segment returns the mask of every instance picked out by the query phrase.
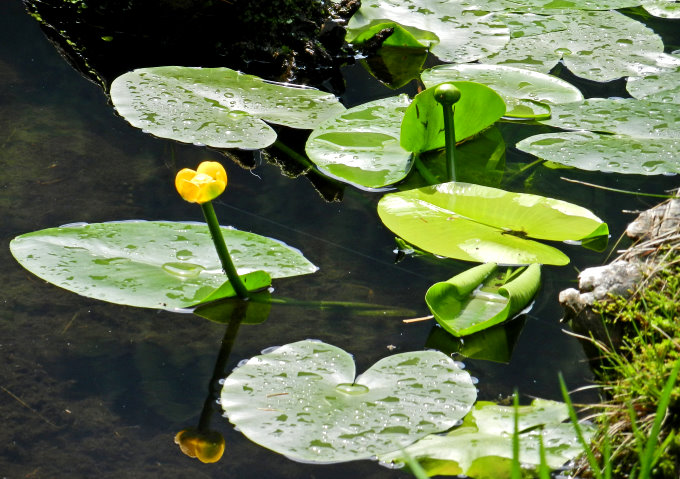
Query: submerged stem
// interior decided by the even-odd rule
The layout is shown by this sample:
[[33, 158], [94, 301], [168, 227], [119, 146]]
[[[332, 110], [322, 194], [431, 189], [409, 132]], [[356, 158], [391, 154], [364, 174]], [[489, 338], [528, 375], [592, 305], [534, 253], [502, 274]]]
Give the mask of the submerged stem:
[[244, 299], [248, 299], [249, 295], [245, 286], [238, 274], [229, 253], [220, 228], [212, 203], [209, 201], [201, 204], [202, 210], [207, 223], [215, 246], [223, 268], [228, 278], [239, 298]]

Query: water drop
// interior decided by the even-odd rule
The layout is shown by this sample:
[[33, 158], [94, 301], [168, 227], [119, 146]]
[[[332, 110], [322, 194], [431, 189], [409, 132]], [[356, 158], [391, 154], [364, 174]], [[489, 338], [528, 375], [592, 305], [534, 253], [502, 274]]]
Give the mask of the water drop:
[[188, 263], [170, 262], [162, 265], [162, 269], [171, 275], [176, 276], [182, 278], [193, 278], [199, 276], [200, 274], [205, 268], [199, 265]]

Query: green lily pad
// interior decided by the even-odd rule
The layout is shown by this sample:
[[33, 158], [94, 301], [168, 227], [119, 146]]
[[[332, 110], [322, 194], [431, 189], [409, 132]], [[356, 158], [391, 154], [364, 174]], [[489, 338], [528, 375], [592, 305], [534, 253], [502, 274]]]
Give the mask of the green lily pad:
[[[364, 35], [368, 31], [374, 31], [377, 24], [395, 23], [411, 33], [418, 42], [425, 46], [431, 45], [431, 52], [443, 61], [458, 63], [475, 61], [500, 50], [510, 39], [508, 27], [491, 14], [485, 14], [477, 7], [467, 7], [457, 2], [442, 2], [438, 0], [377, 0], [370, 2], [364, 2], [348, 23], [346, 41], [355, 44], [360, 40], [365, 40], [371, 35]], [[436, 35], [427, 37], [421, 32], [430, 32]], [[436, 44], [434, 38], [440, 40]]]
[[612, 10], [639, 6], [642, 0], [519, 0], [518, 3], [524, 7], [537, 7], [543, 9], [556, 9], [593, 10]]
[[680, 104], [680, 66], [673, 69], [655, 74], [642, 77], [629, 77], [626, 86], [627, 91], [635, 98], [655, 102]]
[[248, 75], [226, 68], [195, 68], [175, 66], [159, 67], [138, 69], [120, 76], [113, 81], [110, 92], [111, 99], [119, 114], [134, 126], [159, 137], [172, 139], [181, 142], [199, 144], [222, 148], [258, 149], [271, 145], [276, 139], [276, 133], [265, 121], [294, 128], [312, 129], [320, 122], [345, 110], [333, 95], [309, 88], [267, 82], [256, 76]]
[[483, 63], [508, 65], [548, 73], [561, 59], [570, 71], [580, 77], [595, 81], [605, 82], [628, 76], [639, 76], [652, 74], [680, 65], [680, 60], [665, 53], [662, 39], [643, 24], [615, 11], [586, 11], [572, 10], [567, 14], [555, 15], [556, 19], [565, 25], [566, 29], [539, 35], [517, 37], [512, 39], [500, 52], [479, 60]]
[[442, 82], [466, 80], [484, 84], [499, 94], [506, 104], [505, 117], [524, 118], [546, 118], [550, 116], [550, 108], [544, 103], [555, 104], [573, 102], [583, 100], [583, 96], [577, 88], [565, 81], [553, 76], [529, 70], [500, 65], [468, 64], [466, 65], [443, 65], [437, 66], [423, 72], [421, 78], [425, 85], [429, 88]]
[[654, 16], [662, 18], [668, 18], [675, 19], [680, 18], [680, 4], [675, 0], [641, 0], [642, 7], [649, 13]]
[[[444, 436], [431, 435], [404, 449], [405, 453], [418, 460], [430, 476], [437, 475], [465, 475], [479, 479], [496, 479], [500, 477], [510, 477], [511, 461], [513, 456], [512, 437], [514, 426], [514, 407], [502, 406], [487, 402], [478, 402], [464, 420], [462, 425]], [[559, 468], [583, 452], [571, 424], [561, 422], [568, 418], [567, 406], [563, 403], [539, 399], [535, 399], [530, 406], [519, 406], [519, 460], [526, 467], [540, 465], [539, 450], [539, 436], [541, 436], [545, 447], [545, 462], [552, 469]], [[402, 451], [379, 456], [380, 460], [388, 462], [405, 462]], [[586, 440], [590, 440], [595, 432], [595, 427], [581, 424]]]
[[376, 51], [376, 52], [361, 60], [361, 64], [378, 80], [390, 88], [395, 89], [400, 88], [404, 86], [414, 79], [418, 78], [428, 54], [428, 50], [424, 48], [418, 48], [384, 45]]
[[649, 175], [675, 173], [680, 172], [680, 112], [675, 104], [659, 103], [633, 99], [591, 99], [571, 104], [554, 105], [552, 118], [540, 122], [560, 128], [592, 131], [561, 132], [533, 136], [520, 141], [516, 146], [521, 150], [550, 161], [586, 170]]
[[317, 463], [331, 463], [371, 458], [376, 455], [398, 450], [429, 434], [449, 429], [469, 411], [476, 398], [476, 389], [468, 373], [461, 369], [449, 356], [435, 351], [422, 351], [397, 354], [382, 359], [361, 375], [355, 378], [355, 367], [352, 356], [337, 347], [316, 341], [308, 340], [286, 345], [266, 354], [252, 358], [225, 379], [221, 395], [221, 404], [230, 421], [253, 442], [298, 461]]
[[[406, 150], [418, 153], [444, 147], [445, 143], [444, 122], [442, 105], [435, 100], [434, 95], [435, 88], [428, 88], [416, 96], [405, 112], [401, 127], [401, 146]], [[505, 114], [505, 104], [500, 96], [492, 89], [479, 83], [464, 81], [451, 82], [459, 89], [461, 94], [459, 101], [454, 104], [454, 125], [456, 141], [461, 141], [474, 135], [489, 127]]]
[[379, 188], [400, 181], [409, 173], [411, 166], [411, 153], [403, 149], [399, 143], [401, 123], [410, 100], [405, 94], [366, 103], [350, 109], [336, 117], [327, 120], [319, 125], [312, 133], [306, 143], [306, 153], [322, 172], [327, 175], [362, 188]]
[[[10, 250], [20, 264], [43, 280], [84, 296], [125, 305], [171, 310], [187, 308], [201, 303], [236, 295], [223, 272], [206, 224], [136, 221], [70, 225], [28, 233], [17, 237], [10, 242]], [[244, 279], [249, 291], [269, 286], [272, 279], [311, 273], [317, 270], [299, 251], [273, 239], [223, 226], [222, 231], [238, 272]]]
[[378, 202], [378, 212], [383, 223], [391, 230], [416, 247], [437, 255], [468, 261], [520, 265], [533, 263], [563, 265], [569, 262], [568, 257], [555, 248], [533, 241], [529, 238], [560, 241], [585, 239], [591, 237], [608, 235], [607, 225], [586, 209], [564, 201], [535, 195], [509, 192], [494, 188], [458, 182], [451, 182], [386, 195]]
[[472, 268], [449, 279], [435, 284], [428, 289], [425, 299], [436, 320], [445, 330], [458, 337], [475, 333], [510, 319], [527, 307], [540, 287], [540, 265], [533, 264], [506, 283], [501, 274], [497, 274], [497, 264], [487, 263]]

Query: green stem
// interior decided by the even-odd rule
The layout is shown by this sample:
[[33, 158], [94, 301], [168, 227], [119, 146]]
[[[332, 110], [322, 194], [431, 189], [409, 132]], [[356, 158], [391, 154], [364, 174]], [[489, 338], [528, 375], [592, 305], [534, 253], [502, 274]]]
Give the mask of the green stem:
[[456, 181], [455, 168], [455, 154], [456, 142], [454, 126], [453, 104], [446, 103], [442, 103], [444, 120], [446, 157], [447, 165], [447, 173], [449, 181]]
[[428, 184], [433, 185], [440, 183], [436, 176], [425, 166], [421, 159], [419, 155], [415, 155], [414, 165], [419, 173]]
[[210, 201], [200, 204], [207, 223], [215, 246], [224, 271], [237, 294], [242, 299], [249, 299], [249, 294], [244, 284], [239, 276], [233, 263], [222, 234], [212, 203]]
[[302, 155], [297, 152], [280, 141], [278, 139], [271, 145], [276, 148], [305, 167], [308, 170], [314, 170], [315, 166], [309, 159]]

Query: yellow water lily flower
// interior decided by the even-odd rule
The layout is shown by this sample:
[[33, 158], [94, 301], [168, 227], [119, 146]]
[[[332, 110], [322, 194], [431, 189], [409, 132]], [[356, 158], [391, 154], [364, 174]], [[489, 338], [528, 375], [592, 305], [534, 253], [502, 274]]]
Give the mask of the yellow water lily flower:
[[225, 446], [225, 441], [222, 435], [218, 432], [213, 430], [201, 431], [195, 428], [189, 428], [179, 432], [175, 437], [175, 443], [178, 444], [182, 452], [190, 457], [199, 459], [202, 463], [213, 463], [219, 461], [224, 452]]
[[219, 196], [225, 190], [227, 183], [227, 175], [225, 169], [220, 163], [211, 161], [205, 161], [200, 164], [196, 170], [185, 168], [178, 172], [175, 181], [176, 189], [183, 199], [189, 202], [202, 204], [212, 200]]

